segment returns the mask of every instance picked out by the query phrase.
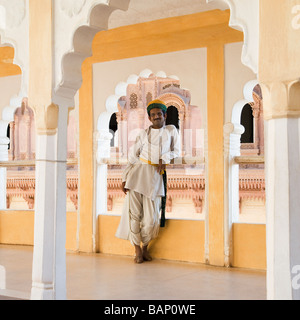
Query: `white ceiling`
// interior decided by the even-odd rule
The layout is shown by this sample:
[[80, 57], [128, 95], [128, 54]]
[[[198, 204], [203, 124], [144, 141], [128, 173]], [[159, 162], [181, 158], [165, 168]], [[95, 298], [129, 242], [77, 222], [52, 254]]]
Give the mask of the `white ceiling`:
[[130, 0], [129, 9], [125, 12], [118, 10], [112, 13], [109, 22], [109, 27], [110, 29], [128, 25], [146, 22], [160, 19], [190, 14], [217, 9], [229, 9], [223, 2], [213, 1], [208, 4], [207, 5], [206, 0]]

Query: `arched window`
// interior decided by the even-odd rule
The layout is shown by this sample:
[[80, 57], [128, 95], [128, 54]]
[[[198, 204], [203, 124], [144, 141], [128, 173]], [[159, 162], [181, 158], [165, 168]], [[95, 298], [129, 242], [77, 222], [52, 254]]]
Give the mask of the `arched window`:
[[112, 134], [113, 134], [113, 138], [111, 140], [111, 147], [114, 147], [115, 145], [115, 134], [118, 129], [118, 126], [116, 114], [115, 112], [111, 117], [109, 125], [109, 129]]
[[169, 106], [167, 110], [167, 114], [166, 125], [170, 125], [170, 124], [174, 125], [178, 130], [179, 128], [179, 115], [178, 111], [176, 107], [171, 105], [172, 106]]
[[[7, 138], [10, 139], [10, 137], [11, 133], [10, 135], [11, 129], [11, 123], [9, 123], [7, 129]], [[8, 150], [10, 150], [10, 144], [11, 146], [10, 141], [8, 145]]]
[[254, 143], [254, 119], [251, 105], [250, 104], [246, 104], [243, 108], [241, 115], [241, 125], [243, 125], [245, 129], [245, 132], [242, 134], [241, 139], [241, 143]]
[[27, 102], [23, 101], [21, 107], [17, 108], [14, 114], [14, 121], [10, 123], [9, 128], [10, 128], [9, 135], [10, 140], [9, 151], [9, 159], [14, 160], [29, 160], [35, 158], [35, 123], [33, 110], [27, 105]]

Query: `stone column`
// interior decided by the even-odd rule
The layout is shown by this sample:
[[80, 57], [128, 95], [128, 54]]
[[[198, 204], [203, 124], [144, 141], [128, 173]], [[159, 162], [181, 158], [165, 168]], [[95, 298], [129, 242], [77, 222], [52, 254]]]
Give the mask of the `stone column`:
[[264, 103], [265, 130], [266, 188], [267, 234], [267, 299], [300, 299], [300, 210], [300, 199], [299, 195], [300, 185], [300, 83], [300, 44], [299, 40], [300, 34], [299, 12], [300, 0], [287, 1], [273, 0], [260, 1], [260, 41], [259, 64], [259, 82], [262, 89], [262, 95]]
[[[37, 127], [36, 154], [36, 181], [35, 204], [34, 245], [32, 283], [31, 299], [38, 300], [62, 300], [66, 299], [66, 263], [65, 259], [66, 227], [66, 184], [67, 130], [68, 108], [54, 105], [50, 105], [43, 117], [49, 120], [48, 124], [45, 128]], [[37, 119], [42, 116], [36, 111]], [[55, 127], [57, 123], [58, 131]]]
[[27, 117], [25, 117], [26, 128], [27, 140], [27, 146], [26, 159], [31, 159], [31, 121], [30, 114], [28, 111]]
[[14, 134], [15, 132], [14, 139], [14, 143], [15, 141], [14, 148], [14, 160], [20, 160], [20, 155], [19, 138], [19, 118], [20, 117], [16, 116], [14, 122], [14, 129], [15, 127]]
[[185, 114], [183, 110], [178, 110], [179, 114], [179, 118], [180, 124], [179, 129], [180, 127], [179, 132], [179, 134], [181, 138], [181, 147], [182, 145], [181, 151], [181, 155], [183, 156], [185, 155], [185, 151], [183, 147], [184, 145], [184, 136], [185, 120]]
[[234, 162], [234, 157], [239, 156], [240, 154], [240, 140], [245, 128], [238, 124], [228, 123], [224, 125], [224, 252], [225, 266], [230, 267], [232, 264], [232, 225], [234, 222], [238, 222], [239, 216], [239, 165]]
[[97, 191], [96, 200], [96, 216], [107, 213], [107, 165], [104, 161], [110, 158], [110, 142], [113, 137], [111, 133], [104, 131], [102, 132], [98, 132], [97, 139], [97, 180], [96, 193]]
[[[0, 161], [8, 161], [8, 145], [10, 140], [6, 136], [7, 127], [9, 124], [8, 122], [1, 120], [0, 123]], [[7, 172], [7, 168], [0, 168], [0, 209], [3, 210], [7, 209], [6, 192], [6, 184]]]
[[259, 105], [255, 104], [250, 106], [252, 107], [252, 112], [254, 119], [254, 149], [259, 149], [260, 142], [259, 129], [259, 115], [260, 117], [259, 110]]
[[66, 231], [66, 171], [68, 103], [62, 98], [57, 97], [53, 86], [55, 75], [53, 65], [54, 61], [53, 56], [54, 49], [53, 34], [53, 0], [38, 1], [33, 0], [29, 1], [30, 24], [30, 69], [28, 103], [35, 111], [35, 122], [37, 135], [36, 142], [36, 178], [35, 201], [34, 243], [31, 300], [61, 300], [66, 299], [66, 270], [65, 253]]
[[[107, 186], [108, 166], [104, 161], [110, 158], [110, 143], [113, 136], [112, 134], [106, 131], [101, 131], [103, 132], [98, 132], [97, 137], [97, 153], [96, 157], [97, 163], [96, 192], [96, 208], [95, 221], [94, 225], [96, 226], [96, 230], [94, 230], [94, 239], [98, 233], [97, 230], [98, 223], [97, 222], [99, 215], [107, 213]], [[99, 243], [95, 240], [96, 247]]]
[[206, 164], [207, 179], [205, 188], [209, 190], [206, 196], [207, 204], [208, 225], [209, 251], [209, 263], [213, 265], [224, 266], [224, 167], [224, 159], [223, 152], [224, 144], [223, 140], [224, 112], [224, 48], [223, 44], [219, 43], [207, 48], [207, 144], [208, 148]]
[[[268, 299], [300, 299], [300, 281], [298, 280], [300, 268], [300, 199], [299, 195], [300, 185], [300, 111], [297, 112], [296, 109], [300, 110], [300, 82], [297, 80], [289, 82], [268, 84], [263, 84], [263, 95], [266, 107], [265, 111], [266, 117], [265, 128], [266, 190], [267, 228], [267, 295]], [[267, 108], [272, 105], [272, 110]], [[275, 109], [279, 106], [281, 110]]]

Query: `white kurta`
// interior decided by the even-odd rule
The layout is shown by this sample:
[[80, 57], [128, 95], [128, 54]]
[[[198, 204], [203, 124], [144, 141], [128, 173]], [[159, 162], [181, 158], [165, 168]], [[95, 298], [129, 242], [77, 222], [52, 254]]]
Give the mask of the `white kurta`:
[[[161, 158], [165, 164], [169, 164], [171, 160], [180, 155], [180, 141], [176, 127], [172, 125], [168, 125], [158, 129], [154, 129], [150, 127], [146, 130], [142, 130], [138, 136], [134, 145], [129, 151], [128, 164], [123, 174], [122, 180], [125, 181], [125, 188], [130, 190], [143, 196], [144, 197], [135, 196], [131, 196], [127, 194], [123, 208], [121, 220], [116, 236], [123, 239], [130, 239], [130, 229], [134, 228], [130, 224], [130, 220], [129, 207], [139, 208], [140, 205], [134, 201], [144, 202], [143, 197], [154, 202], [152, 204], [141, 206], [143, 212], [145, 213], [133, 213], [137, 216], [138, 214], [140, 218], [136, 223], [141, 225], [140, 234], [156, 234], [156, 232], [151, 232], [151, 227], [156, 230], [157, 226], [156, 220], [157, 213], [160, 209], [160, 205], [161, 199], [165, 194], [162, 175], [157, 172], [157, 168], [152, 164], [158, 164]], [[152, 212], [144, 212], [147, 210]], [[137, 231], [137, 226], [134, 227]], [[134, 238], [132, 234], [131, 239]], [[159, 200], [159, 206], [157, 205]]]

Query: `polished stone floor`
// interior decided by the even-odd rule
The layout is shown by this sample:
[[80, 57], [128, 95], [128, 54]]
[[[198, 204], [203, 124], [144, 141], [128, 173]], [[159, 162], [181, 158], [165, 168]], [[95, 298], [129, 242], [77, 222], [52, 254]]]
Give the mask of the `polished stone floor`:
[[[81, 254], [67, 253], [67, 300], [242, 300], [266, 300], [266, 273], [262, 271], [247, 270], [243, 269], [214, 267], [205, 265], [161, 260], [155, 260], [138, 265], [134, 263], [132, 257], [115, 256], [99, 254]], [[33, 247], [9, 246], [0, 245], [0, 300], [14, 299], [30, 299]]]

